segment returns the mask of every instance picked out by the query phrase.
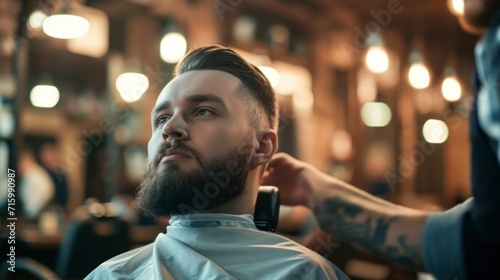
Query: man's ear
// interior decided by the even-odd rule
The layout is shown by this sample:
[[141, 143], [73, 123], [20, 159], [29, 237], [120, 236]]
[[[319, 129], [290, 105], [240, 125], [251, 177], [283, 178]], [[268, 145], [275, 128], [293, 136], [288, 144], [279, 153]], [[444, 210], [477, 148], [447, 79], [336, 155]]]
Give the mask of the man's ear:
[[272, 129], [264, 129], [256, 132], [256, 136], [258, 141], [258, 146], [252, 158], [251, 163], [253, 167], [257, 166], [262, 165], [270, 161], [273, 156], [276, 152], [278, 147], [277, 137], [277, 133]]

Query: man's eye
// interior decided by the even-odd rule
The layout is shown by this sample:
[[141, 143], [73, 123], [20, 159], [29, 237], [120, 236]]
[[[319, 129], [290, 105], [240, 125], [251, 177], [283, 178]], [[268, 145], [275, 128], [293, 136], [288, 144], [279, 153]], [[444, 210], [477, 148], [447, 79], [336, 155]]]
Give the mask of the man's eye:
[[158, 126], [163, 124], [167, 122], [169, 120], [169, 116], [162, 115], [162, 116], [157, 117], [155, 120], [155, 127], [159, 127]]
[[213, 115], [214, 114], [211, 110], [204, 108], [200, 108], [196, 113], [196, 115], [205, 116]]

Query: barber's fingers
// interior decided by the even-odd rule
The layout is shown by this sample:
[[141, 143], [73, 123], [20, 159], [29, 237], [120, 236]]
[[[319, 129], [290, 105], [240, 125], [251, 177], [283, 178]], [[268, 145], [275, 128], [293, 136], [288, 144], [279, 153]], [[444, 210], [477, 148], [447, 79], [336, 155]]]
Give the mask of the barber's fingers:
[[268, 165], [268, 169], [271, 169], [279, 166], [288, 162], [289, 164], [294, 159], [289, 155], [285, 153], [278, 153], [273, 156], [273, 158], [269, 161]]
[[272, 185], [276, 186], [279, 182], [280, 178], [280, 172], [276, 169], [274, 168], [270, 169], [268, 168], [265, 172], [262, 178], [261, 183], [261, 184], [266, 185]]
[[281, 153], [273, 156], [273, 157], [268, 164], [267, 168], [264, 174], [262, 179], [264, 184], [266, 184], [274, 182], [274, 181], [279, 179], [280, 174], [285, 170], [280, 170], [280, 167], [286, 159], [285, 158], [283, 153]]
[[295, 159], [289, 155], [284, 153], [280, 153], [275, 155], [269, 163], [267, 171], [264, 174], [262, 181], [263, 184], [274, 185], [280, 187], [293, 187], [290, 185], [294, 184], [298, 171], [301, 162]]

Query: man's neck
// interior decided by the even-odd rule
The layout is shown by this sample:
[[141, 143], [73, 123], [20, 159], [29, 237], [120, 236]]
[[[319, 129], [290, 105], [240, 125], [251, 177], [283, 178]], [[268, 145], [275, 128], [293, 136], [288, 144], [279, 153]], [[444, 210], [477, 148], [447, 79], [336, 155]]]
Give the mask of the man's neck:
[[247, 192], [243, 192], [240, 196], [216, 208], [211, 209], [206, 212], [213, 213], [230, 214], [235, 215], [239, 215], [248, 214], [253, 215], [254, 213], [255, 203], [249, 204], [250, 201], [252, 201]]
[[255, 211], [255, 205], [257, 197], [260, 181], [260, 177], [256, 176], [251, 172], [250, 172], [246, 183], [245, 190], [243, 193], [234, 199], [216, 208], [211, 209], [207, 212], [213, 213], [217, 213], [238, 215], [249, 214], [253, 216]]

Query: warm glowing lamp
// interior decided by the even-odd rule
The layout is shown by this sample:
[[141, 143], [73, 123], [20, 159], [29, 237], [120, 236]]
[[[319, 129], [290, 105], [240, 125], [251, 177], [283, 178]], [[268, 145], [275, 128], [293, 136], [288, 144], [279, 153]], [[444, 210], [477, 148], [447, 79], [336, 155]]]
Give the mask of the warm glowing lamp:
[[69, 13], [69, 1], [64, 1], [62, 10], [58, 13], [49, 16], [43, 20], [43, 31], [49, 36], [60, 39], [73, 39], [81, 37], [85, 35], [88, 31], [90, 26], [89, 21], [85, 18], [81, 16]]
[[44, 20], [47, 18], [47, 14], [44, 12], [40, 10], [36, 10], [29, 16], [28, 20], [28, 24], [31, 28], [35, 29], [39, 29], [42, 28]]
[[127, 72], [122, 74], [117, 77], [115, 84], [116, 88], [120, 94], [121, 97], [127, 102], [131, 103], [136, 101], [140, 99], [147, 90], [149, 86], [149, 80], [144, 74], [131, 72]]
[[415, 63], [411, 65], [408, 75], [409, 81], [412, 87], [416, 89], [424, 89], [428, 87], [430, 83], [430, 74], [425, 64], [421, 62], [419, 63]]
[[451, 13], [455, 15], [459, 16], [464, 14], [464, 0], [448, 0], [448, 7]]
[[422, 53], [418, 50], [413, 50], [410, 55], [409, 60], [411, 64], [408, 74], [408, 79], [411, 86], [416, 89], [423, 89], [427, 88], [430, 84], [430, 74], [428, 69], [424, 62]]
[[366, 126], [373, 127], [384, 127], [388, 125], [391, 120], [392, 114], [390, 109], [388, 105], [384, 103], [380, 102], [367, 102], [362, 106], [361, 111], [361, 117], [363, 122]]
[[381, 46], [373, 46], [368, 49], [368, 51], [366, 55], [366, 64], [369, 70], [375, 73], [382, 73], [388, 70], [389, 64], [389, 60], [388, 55], [385, 48]]
[[429, 143], [438, 143], [436, 144], [442, 143], [446, 141], [449, 133], [447, 125], [443, 121], [434, 119], [429, 119], [424, 123], [423, 130], [423, 135], [425, 140]]
[[444, 72], [444, 79], [441, 86], [441, 92], [444, 99], [450, 102], [454, 102], [458, 101], [461, 97], [462, 92], [462, 88], [454, 69], [454, 67], [450, 66], [446, 66]]
[[387, 71], [389, 66], [389, 58], [386, 50], [384, 46], [383, 47], [383, 42], [381, 34], [377, 32], [373, 32], [368, 35], [366, 40], [366, 44], [368, 48], [366, 55], [365, 60], [366, 65], [369, 70], [375, 73], [382, 73]]
[[160, 55], [163, 61], [170, 63], [176, 63], [185, 55], [187, 48], [187, 43], [185, 37], [181, 33], [175, 32], [170, 32], [165, 34], [162, 39], [160, 45]]
[[52, 108], [58, 103], [60, 96], [59, 90], [55, 86], [51, 85], [37, 85], [31, 90], [30, 95], [30, 101], [33, 106], [41, 108]]
[[459, 100], [461, 96], [462, 89], [461, 88], [460, 82], [458, 81], [457, 77], [453, 75], [454, 76], [449, 76], [444, 79], [441, 88], [444, 99], [451, 102], [455, 102]]

